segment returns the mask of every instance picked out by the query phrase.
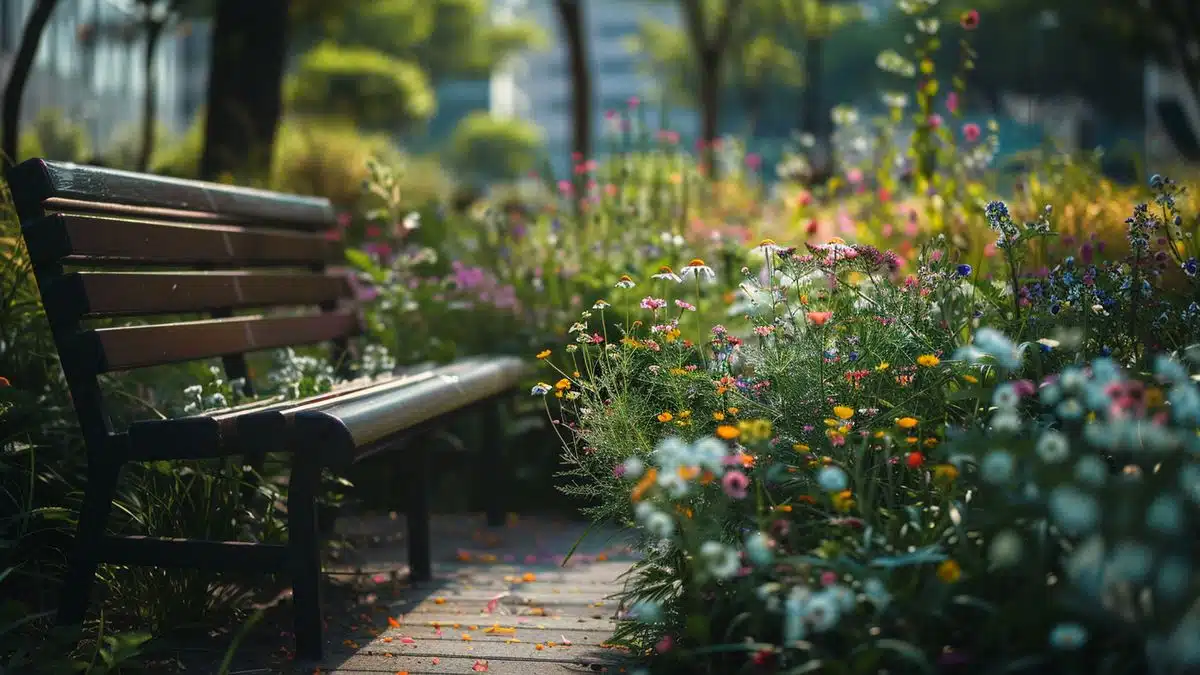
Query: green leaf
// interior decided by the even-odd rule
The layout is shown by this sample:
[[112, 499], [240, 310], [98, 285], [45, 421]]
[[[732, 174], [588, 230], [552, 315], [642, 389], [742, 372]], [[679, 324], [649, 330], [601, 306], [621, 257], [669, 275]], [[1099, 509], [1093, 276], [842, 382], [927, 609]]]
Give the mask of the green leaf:
[[915, 667], [921, 672], [931, 675], [935, 674], [935, 669], [923, 652], [911, 643], [905, 641], [892, 639], [882, 639], [857, 648], [852, 654], [857, 654], [863, 650], [875, 650], [893, 654]]

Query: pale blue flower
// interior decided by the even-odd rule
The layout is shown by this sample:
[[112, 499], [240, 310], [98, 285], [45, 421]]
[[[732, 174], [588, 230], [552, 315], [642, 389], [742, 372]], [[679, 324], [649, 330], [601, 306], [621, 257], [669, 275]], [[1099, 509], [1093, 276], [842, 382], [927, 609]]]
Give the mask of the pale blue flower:
[[1061, 374], [1058, 379], [1058, 384], [1063, 392], [1074, 394], [1079, 392], [1087, 382], [1087, 378], [1080, 368], [1076, 367], [1067, 367]]
[[658, 474], [656, 483], [661, 488], [673, 499], [679, 499], [687, 495], [691, 487], [689, 483], [681, 474], [678, 470], [664, 470]]
[[531, 395], [536, 396], [544, 396], [550, 392], [553, 388], [548, 384], [544, 383], [540, 383], [531, 387]]
[[691, 448], [693, 461], [698, 465], [714, 473], [721, 473], [723, 469], [723, 462], [728, 452], [728, 445], [716, 438], [709, 435], [696, 441]]
[[1189, 374], [1184, 366], [1166, 354], [1159, 354], [1156, 358], [1154, 366], [1155, 375], [1162, 381], [1179, 383], [1188, 381]]
[[1094, 497], [1072, 485], [1059, 485], [1050, 492], [1048, 503], [1051, 519], [1055, 526], [1068, 535], [1077, 535], [1086, 534], [1096, 527], [1099, 521], [1099, 507]]
[[1194, 502], [1200, 503], [1200, 465], [1193, 463], [1187, 463], [1179, 469], [1179, 488]]
[[1109, 573], [1118, 581], [1124, 581], [1137, 584], [1146, 581], [1153, 569], [1154, 556], [1150, 548], [1141, 542], [1130, 540], [1124, 540], [1116, 545], [1110, 554], [1107, 567]]
[[817, 480], [821, 488], [828, 492], [839, 492], [848, 488], [848, 477], [842, 468], [834, 466], [827, 466], [818, 471]]
[[1024, 546], [1021, 536], [1012, 530], [1004, 530], [994, 537], [988, 547], [988, 560], [994, 568], [1000, 569], [1012, 567], [1020, 563], [1024, 554]]
[[622, 476], [628, 479], [635, 479], [641, 476], [645, 469], [645, 464], [639, 457], [633, 456], [626, 459], [622, 464]]
[[807, 588], [799, 587], [793, 587], [784, 604], [785, 617], [783, 635], [784, 645], [790, 645], [805, 638], [807, 633], [807, 627], [805, 622], [807, 606], [812, 594]]
[[641, 521], [643, 526], [649, 534], [659, 539], [665, 539], [671, 537], [675, 531], [675, 522], [672, 517], [661, 511], [654, 509], [649, 509], [642, 514]]
[[632, 618], [640, 622], [649, 624], [658, 623], [662, 620], [662, 608], [659, 602], [642, 600], [634, 603], [630, 608], [629, 613]]
[[1187, 558], [1179, 556], [1171, 556], [1159, 564], [1156, 582], [1156, 590], [1162, 598], [1179, 599], [1184, 597], [1191, 581], [1192, 567], [1191, 563]]
[[740, 561], [737, 551], [730, 547], [721, 543], [712, 540], [702, 543], [700, 550], [700, 556], [705, 561], [709, 574], [718, 579], [726, 579], [731, 578], [740, 570]]
[[1050, 645], [1056, 649], [1064, 651], [1075, 651], [1085, 645], [1089, 637], [1087, 629], [1076, 622], [1058, 623], [1052, 630], [1049, 637]]
[[1173, 418], [1185, 424], [1195, 426], [1200, 426], [1200, 391], [1195, 384], [1186, 381], [1175, 384], [1169, 391], [1167, 397], [1171, 406]]
[[879, 578], [869, 578], [863, 584], [863, 593], [867, 601], [873, 605], [878, 609], [883, 610], [890, 604], [892, 597], [885, 584]]
[[669, 437], [660, 441], [655, 448], [654, 457], [659, 466], [668, 472], [672, 472], [679, 467], [690, 463], [691, 447], [679, 438], [675, 437]]
[[824, 633], [835, 627], [840, 619], [840, 604], [836, 596], [827, 589], [810, 596], [804, 610], [805, 618], [812, 630], [818, 633]]
[[753, 563], [760, 566], [770, 565], [773, 560], [774, 555], [772, 546], [773, 542], [767, 535], [762, 532], [755, 532], [748, 537], [746, 541], [746, 554], [748, 559]]
[[1056, 464], [1064, 461], [1070, 457], [1070, 447], [1067, 438], [1063, 433], [1052, 429], [1044, 432], [1037, 441], [1036, 452], [1043, 461], [1049, 464]]
[[1056, 414], [1061, 418], [1065, 420], [1077, 420], [1083, 415], [1084, 409], [1076, 399], [1066, 399], [1057, 405], [1056, 410]]
[[1093, 487], [1102, 487], [1107, 481], [1109, 473], [1109, 467], [1103, 460], [1094, 455], [1085, 455], [1076, 462], [1074, 473], [1075, 479], [1084, 484]]
[[1040, 389], [1039, 398], [1044, 405], [1051, 406], [1055, 405], [1062, 399], [1062, 388], [1057, 384], [1048, 384]]
[[985, 327], [976, 332], [973, 343], [976, 348], [995, 359], [1000, 367], [1013, 370], [1020, 366], [1021, 358], [1016, 345], [999, 331], [989, 327]]
[[993, 415], [991, 422], [991, 430], [1002, 433], [1015, 433], [1021, 430], [1022, 426], [1022, 422], [1020, 417], [1012, 408], [1002, 408]]
[[1184, 523], [1184, 512], [1182, 499], [1175, 495], [1170, 493], [1158, 495], [1146, 510], [1146, 523], [1149, 528], [1165, 535], [1177, 535], [1182, 531]]
[[987, 453], [980, 464], [980, 474], [985, 481], [992, 484], [999, 485], [1010, 483], [1015, 475], [1015, 459], [1007, 450], [993, 450]]
[[993, 395], [992, 403], [997, 407], [1003, 409], [1014, 409], [1020, 404], [1020, 396], [1017, 392], [1016, 387], [1010, 382], [997, 387]]

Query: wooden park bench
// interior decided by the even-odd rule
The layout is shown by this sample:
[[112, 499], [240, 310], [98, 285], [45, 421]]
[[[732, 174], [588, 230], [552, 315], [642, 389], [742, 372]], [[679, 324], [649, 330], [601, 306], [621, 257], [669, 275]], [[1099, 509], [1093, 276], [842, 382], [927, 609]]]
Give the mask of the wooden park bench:
[[[298, 658], [321, 659], [324, 639], [319, 593], [321, 568], [316, 502], [322, 468], [342, 468], [363, 458], [410, 445], [463, 411], [483, 416], [482, 472], [495, 477], [502, 469], [502, 401], [519, 383], [524, 365], [513, 357], [475, 358], [414, 373], [341, 385], [335, 391], [308, 399], [262, 403], [185, 418], [136, 422], [123, 431], [112, 428], [98, 377], [108, 373], [221, 357], [229, 380], [248, 377], [245, 353], [329, 342], [336, 363], [345, 365], [351, 338], [364, 331], [351, 283], [334, 268], [343, 259], [340, 246], [325, 235], [336, 226], [328, 200], [33, 159], [9, 170], [9, 184], [87, 451], [88, 479], [58, 614], [61, 623], [76, 624], [84, 619], [98, 563], [289, 574], [292, 583]], [[287, 507], [287, 545], [107, 535], [106, 526], [120, 470], [125, 462], [239, 457], [259, 468], [266, 453], [286, 453], [290, 460]], [[409, 485], [408, 535], [411, 579], [422, 582], [432, 577], [425, 448], [415, 448], [404, 460], [412, 479]], [[164, 317], [168, 322], [119, 327], [95, 326], [95, 319]], [[502, 524], [504, 506], [493, 496], [487, 506], [489, 526]]]

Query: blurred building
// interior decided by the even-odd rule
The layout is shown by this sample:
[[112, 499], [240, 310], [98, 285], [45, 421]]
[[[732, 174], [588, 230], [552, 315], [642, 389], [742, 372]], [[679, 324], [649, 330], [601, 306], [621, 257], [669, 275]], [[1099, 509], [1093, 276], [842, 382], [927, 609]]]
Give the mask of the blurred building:
[[[140, 112], [146, 85], [143, 65], [144, 39], [138, 30], [132, 2], [125, 0], [69, 0], [58, 3], [44, 34], [22, 101], [22, 119], [31, 120], [44, 108], [59, 108], [70, 120], [84, 125], [100, 151], [117, 136], [132, 133], [141, 116]], [[164, 34], [158, 46], [156, 64], [159, 122], [174, 134], [185, 129], [203, 102], [207, 83], [209, 27], [206, 22], [188, 21]], [[26, 21], [35, 0], [0, 0], [0, 72], [5, 82]]]
[[[571, 125], [571, 78], [566, 44], [552, 0], [493, 0], [494, 19], [502, 21], [518, 18], [536, 21], [550, 37], [550, 45], [545, 49], [529, 51], [511, 58], [496, 70], [491, 82], [491, 109], [494, 114], [512, 116], [529, 120], [543, 129], [549, 158], [556, 175], [565, 175], [570, 171]], [[605, 129], [603, 110], [624, 108], [633, 96], [649, 102], [654, 111], [647, 114], [651, 126], [655, 126], [660, 118], [654, 81], [639, 70], [639, 58], [628, 47], [629, 40], [637, 35], [642, 19], [652, 18], [676, 25], [681, 22], [676, 4], [638, 0], [604, 0], [583, 3], [585, 40], [590, 53], [595, 137], [599, 141]], [[686, 138], [694, 135], [698, 120], [693, 110], [670, 111], [667, 124]], [[597, 141], [596, 148], [602, 151], [604, 145]]]

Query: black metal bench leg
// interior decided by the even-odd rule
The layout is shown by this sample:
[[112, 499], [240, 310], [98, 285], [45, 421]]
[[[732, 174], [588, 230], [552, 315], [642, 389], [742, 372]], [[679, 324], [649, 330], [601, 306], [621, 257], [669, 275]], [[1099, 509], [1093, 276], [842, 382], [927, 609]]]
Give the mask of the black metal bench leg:
[[408, 549], [410, 572], [410, 579], [415, 582], [424, 582], [432, 580], [432, 562], [430, 520], [431, 516], [430, 508], [429, 462], [427, 453], [418, 448], [413, 454], [412, 471], [409, 477], [407, 518], [408, 534]]
[[486, 516], [486, 522], [489, 527], [499, 527], [505, 524], [505, 512], [508, 481], [513, 477], [504, 475], [505, 464], [504, 458], [506, 442], [503, 413], [505, 404], [499, 401], [494, 401], [484, 405], [483, 412], [482, 431], [484, 436], [481, 451], [479, 489], [483, 491], [482, 495]]
[[323, 622], [320, 597], [321, 570], [316, 498], [319, 490], [321, 468], [316, 458], [304, 452], [299, 452], [294, 458], [289, 482], [288, 515], [289, 540], [294, 609], [294, 626], [297, 659], [318, 660], [323, 658]]
[[81, 624], [86, 614], [99, 561], [99, 551], [121, 468], [121, 463], [106, 461], [89, 461], [88, 480], [80, 510], [73, 550], [64, 579], [56, 619], [59, 625], [69, 626]]

